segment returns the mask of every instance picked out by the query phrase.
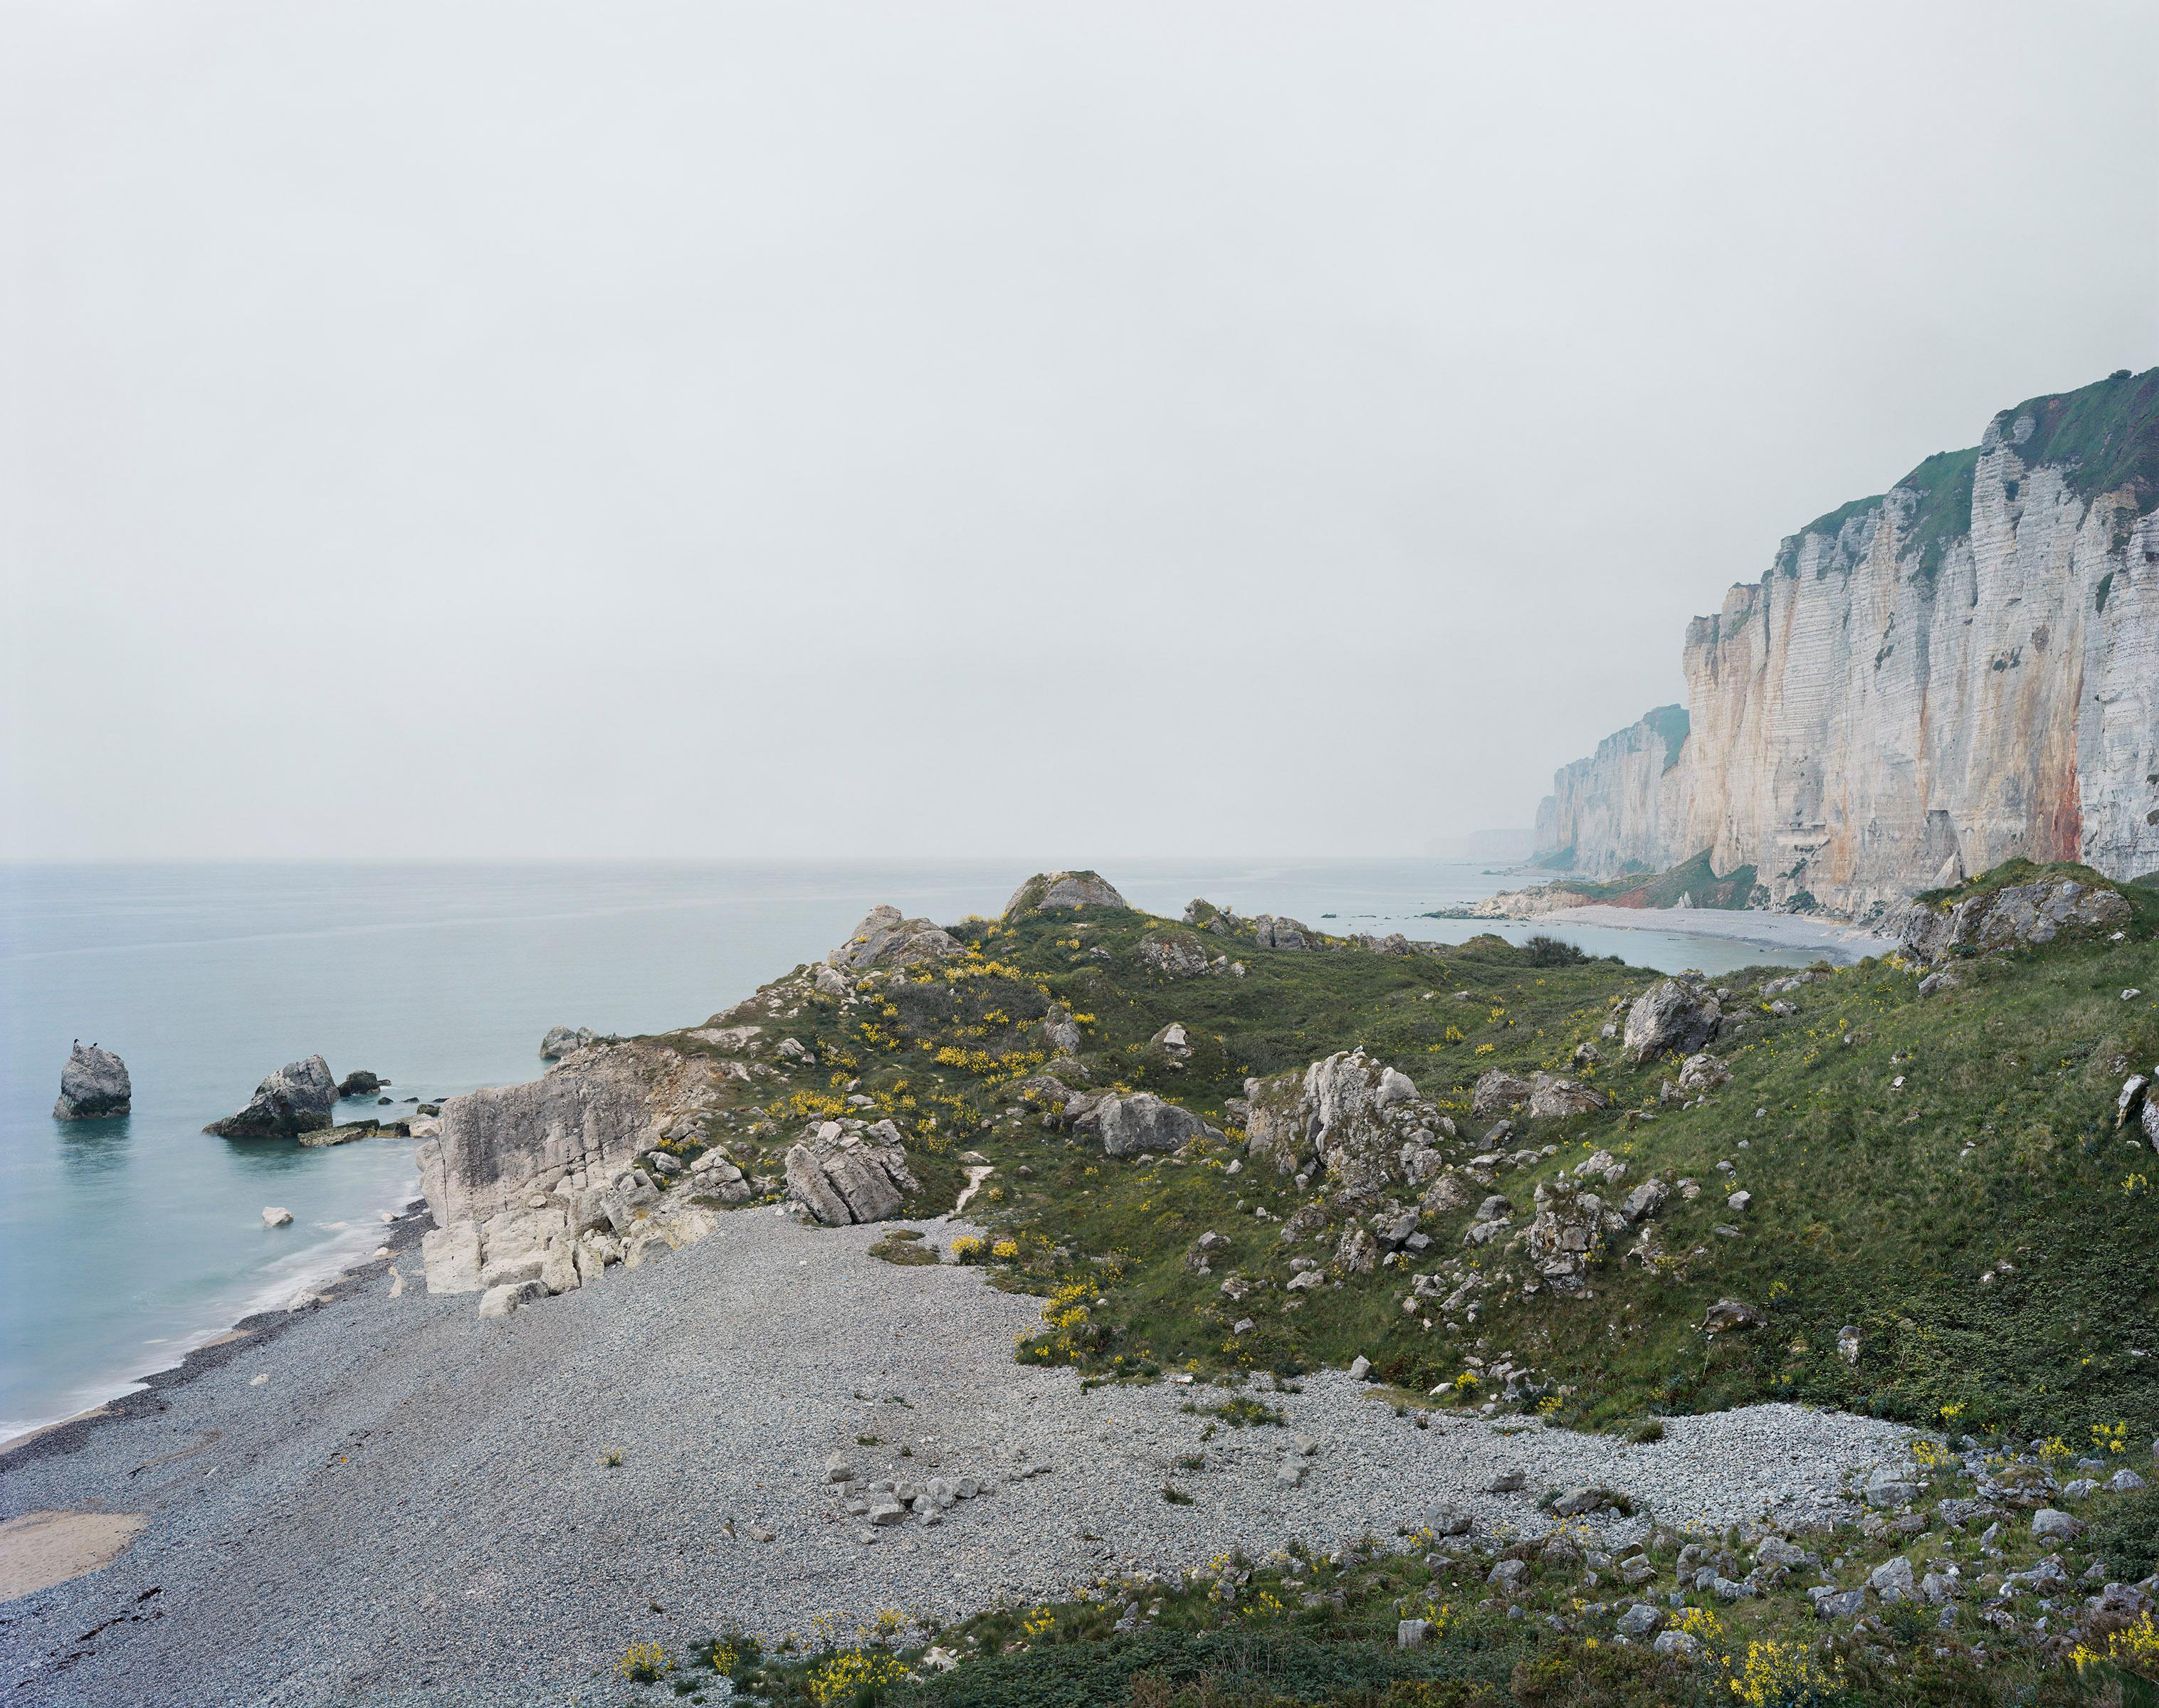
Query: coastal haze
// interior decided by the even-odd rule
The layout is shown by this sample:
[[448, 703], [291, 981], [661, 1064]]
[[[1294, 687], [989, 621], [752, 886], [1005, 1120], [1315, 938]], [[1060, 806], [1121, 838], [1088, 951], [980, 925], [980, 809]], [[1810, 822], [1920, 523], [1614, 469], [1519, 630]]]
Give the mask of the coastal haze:
[[2139, 4], [1105, 5], [0, 0], [0, 1697], [26, 1708], [478, 1708], [510, 1700], [1132, 1705], [1873, 1700], [2099, 1703], [2159, 1685], [2159, 226], [2139, 216], [2159, 146], [2159, 9]]
[[[1529, 815], [1553, 768], [1682, 690], [1674, 636], [1768, 564], [1781, 533], [1970, 436], [2003, 403], [2159, 359], [2151, 224], [2123, 216], [2121, 163], [2154, 158], [2150, 7], [1497, 8], [378, 6], [15, 4], [3, 13], [0, 573], [7, 577], [0, 848], [25, 857], [826, 855], [862, 830], [887, 853], [1016, 849], [1046, 766], [1103, 848], [1396, 852]], [[1321, 786], [1326, 812], [1287, 810], [1259, 776]]]

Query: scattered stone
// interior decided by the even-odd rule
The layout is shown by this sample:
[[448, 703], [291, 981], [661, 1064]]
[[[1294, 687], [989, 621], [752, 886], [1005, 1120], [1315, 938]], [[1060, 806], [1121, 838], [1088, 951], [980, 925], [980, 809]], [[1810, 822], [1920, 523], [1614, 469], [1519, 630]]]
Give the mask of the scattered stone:
[[2032, 1535], [2039, 1540], [2071, 1540], [2081, 1534], [2085, 1527], [2081, 1522], [2068, 1513], [2053, 1508], [2042, 1508], [2035, 1514], [2032, 1522]]

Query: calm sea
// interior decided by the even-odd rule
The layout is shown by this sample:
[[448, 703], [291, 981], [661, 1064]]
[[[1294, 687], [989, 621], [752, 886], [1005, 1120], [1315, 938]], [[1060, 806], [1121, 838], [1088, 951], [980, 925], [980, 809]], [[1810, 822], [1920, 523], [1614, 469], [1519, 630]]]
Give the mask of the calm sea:
[[[241, 1106], [270, 1069], [320, 1052], [339, 1077], [364, 1067], [390, 1079], [393, 1108], [346, 1104], [339, 1118], [409, 1113], [409, 1103], [536, 1075], [541, 1034], [558, 1022], [633, 1034], [699, 1020], [838, 942], [870, 906], [885, 901], [940, 919], [999, 910], [1025, 869], [997, 865], [109, 865], [0, 867], [0, 1438], [98, 1403], [252, 1311], [279, 1306], [377, 1245], [383, 1214], [417, 1191], [410, 1143], [390, 1139], [318, 1150], [211, 1137], [201, 1127]], [[1436, 862], [1126, 862], [1105, 868], [1136, 905], [1174, 915], [1194, 895], [1249, 913], [1284, 912], [1325, 928], [1458, 940], [1490, 925], [1415, 917], [1513, 885], [1478, 865]], [[65, 1125], [49, 1117], [71, 1039], [117, 1049], [132, 1074], [133, 1115], [119, 1121]], [[1587, 950], [1668, 968], [1804, 958], [1655, 932], [1561, 929]], [[259, 1212], [274, 1203], [293, 1212], [291, 1227], [266, 1230]]]

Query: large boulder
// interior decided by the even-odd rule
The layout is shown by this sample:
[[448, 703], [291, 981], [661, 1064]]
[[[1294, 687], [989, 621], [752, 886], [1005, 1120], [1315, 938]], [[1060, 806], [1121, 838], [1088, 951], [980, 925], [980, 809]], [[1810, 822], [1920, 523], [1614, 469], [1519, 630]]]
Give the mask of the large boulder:
[[1892, 914], [1884, 926], [1908, 959], [1924, 962], [1937, 960], [1960, 948], [1984, 950], [2019, 945], [2043, 945], [2066, 932], [2106, 933], [2126, 928], [2132, 917], [2128, 902], [2113, 888], [2058, 877], [1966, 896], [1942, 908], [1916, 899]]
[[1117, 1158], [1147, 1152], [1174, 1152], [1202, 1136], [1220, 1138], [1224, 1136], [1190, 1111], [1148, 1092], [1102, 1098], [1082, 1120], [1100, 1134], [1105, 1154]]
[[287, 1137], [330, 1126], [330, 1111], [338, 1100], [338, 1082], [320, 1054], [283, 1066], [261, 1082], [249, 1104], [237, 1114], [205, 1126], [205, 1132], [233, 1138]]
[[53, 1111], [54, 1120], [87, 1121], [128, 1115], [132, 1107], [132, 1084], [125, 1064], [118, 1055], [96, 1044], [86, 1047], [75, 1042], [63, 1071], [60, 1095]]
[[1019, 887], [1008, 903], [1002, 917], [1009, 920], [1032, 911], [1096, 906], [1125, 909], [1129, 905], [1116, 889], [1094, 871], [1059, 872], [1035, 874]]
[[901, 1210], [905, 1194], [919, 1190], [919, 1184], [909, 1171], [901, 1136], [889, 1120], [866, 1126], [858, 1121], [821, 1122], [789, 1150], [784, 1163], [788, 1195], [826, 1225], [843, 1225], [884, 1219]]
[[829, 953], [826, 964], [838, 970], [860, 971], [878, 965], [904, 967], [965, 954], [964, 946], [941, 928], [924, 918], [905, 919], [896, 908], [881, 904], [863, 919], [846, 943]]
[[1684, 1056], [1696, 1053], [1715, 1038], [1722, 1014], [1714, 997], [1698, 987], [1675, 979], [1663, 980], [1633, 1003], [1628, 1012], [1624, 1028], [1623, 1053], [1628, 1061], [1638, 1064], [1674, 1051]]

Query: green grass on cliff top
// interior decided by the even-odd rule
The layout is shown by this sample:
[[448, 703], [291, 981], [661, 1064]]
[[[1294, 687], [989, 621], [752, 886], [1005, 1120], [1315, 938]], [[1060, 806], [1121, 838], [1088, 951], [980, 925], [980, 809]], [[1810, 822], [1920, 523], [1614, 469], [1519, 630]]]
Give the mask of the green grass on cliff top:
[[[1997, 417], [2009, 431], [2026, 415], [2033, 419], [2033, 433], [2015, 449], [2027, 466], [2056, 465], [2066, 468], [2069, 489], [2084, 497], [2131, 487], [2140, 515], [2159, 504], [2159, 367], [2136, 375], [2125, 370], [2075, 391], [2030, 398]], [[1953, 541], [1968, 535], [1978, 450], [1975, 447], [1935, 453], [1923, 460], [1895, 485], [1918, 494], [1919, 501], [1899, 543], [1901, 554], [1923, 579], [1937, 573]], [[1776, 558], [1778, 572], [1794, 573], [1799, 543], [1810, 534], [1834, 539], [1847, 522], [1882, 505], [1886, 493], [1851, 500], [1814, 520], [1784, 542]]]

